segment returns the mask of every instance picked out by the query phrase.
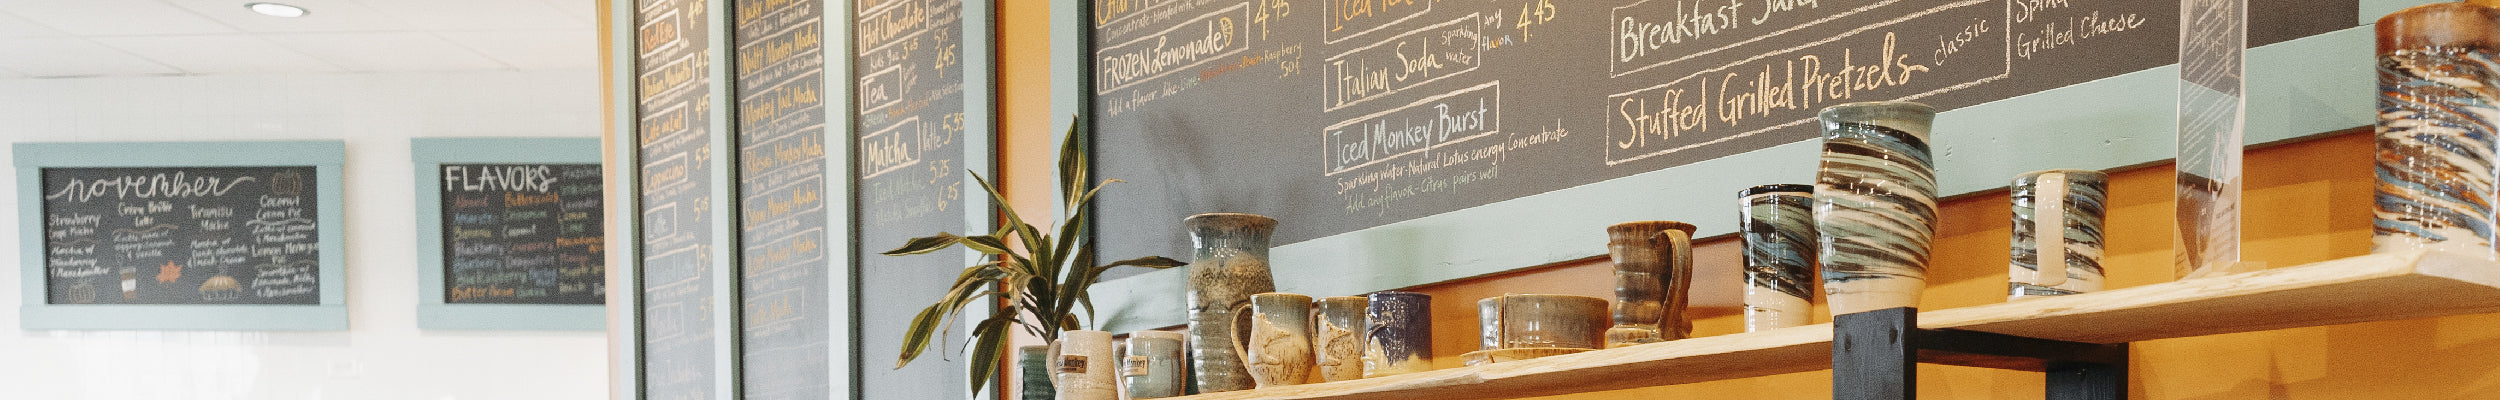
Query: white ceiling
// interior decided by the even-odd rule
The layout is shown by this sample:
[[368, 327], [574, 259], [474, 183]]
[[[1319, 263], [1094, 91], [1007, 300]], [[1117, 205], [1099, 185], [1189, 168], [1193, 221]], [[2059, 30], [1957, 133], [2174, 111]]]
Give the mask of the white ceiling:
[[568, 69], [597, 67], [594, 0], [274, 0], [310, 10], [307, 16], [296, 18], [269, 17], [246, 10], [244, 4], [258, 0], [0, 0], [0, 79], [193, 74]]

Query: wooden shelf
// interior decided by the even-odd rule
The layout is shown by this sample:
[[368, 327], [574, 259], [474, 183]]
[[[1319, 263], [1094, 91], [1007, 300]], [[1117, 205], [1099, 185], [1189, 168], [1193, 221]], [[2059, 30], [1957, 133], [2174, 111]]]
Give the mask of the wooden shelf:
[[[2076, 295], [1925, 312], [1918, 317], [1921, 328], [1971, 330], [2064, 341], [2112, 343], [2413, 318], [2500, 312], [2500, 264], [2458, 254], [2413, 253], [2362, 256], [2236, 275], [2164, 283]], [[1648, 387], [1831, 369], [1832, 330], [1829, 323], [1760, 332], [1716, 336], [1560, 356], [1360, 380], [1197, 395], [1175, 399], [1413, 399], [1455, 400], [1511, 398]]]

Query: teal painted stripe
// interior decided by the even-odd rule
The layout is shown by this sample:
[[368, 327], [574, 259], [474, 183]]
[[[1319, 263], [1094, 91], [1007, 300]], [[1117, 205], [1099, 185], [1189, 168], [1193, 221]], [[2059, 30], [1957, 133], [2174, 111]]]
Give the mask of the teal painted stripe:
[[479, 304], [419, 304], [416, 314], [420, 328], [431, 330], [559, 331], [604, 331], [606, 322], [603, 305], [501, 305]]
[[21, 307], [22, 330], [172, 330], [195, 331], [335, 331], [348, 329], [347, 307], [342, 305], [302, 306], [234, 306], [50, 305], [30, 303]]
[[640, 49], [635, 16], [634, 0], [611, 1], [607, 10], [609, 26], [608, 84], [611, 89], [608, 106], [610, 130], [604, 133], [608, 160], [602, 173], [607, 180], [604, 216], [612, 239], [607, 241], [607, 267], [609, 293], [606, 314], [610, 326], [608, 346], [609, 391], [613, 399], [641, 399], [644, 371], [642, 367], [642, 294], [639, 274], [641, 255], [639, 244], [641, 207], [638, 200], [640, 194], [637, 120], [636, 49]]
[[[1322, 296], [1347, 295], [1469, 278], [1604, 255], [1604, 226], [1625, 221], [1663, 219], [1696, 223], [1703, 238], [1734, 232], [1736, 191], [1764, 183], [1811, 183], [1820, 149], [1810, 140], [1275, 248], [1272, 257], [1279, 290]], [[1950, 196], [2003, 188], [2019, 172], [2052, 168], [2109, 169], [2158, 162], [2175, 158], [2175, 64], [1946, 112], [1936, 118], [1939, 194]], [[2370, 27], [2364, 26], [2250, 49], [2248, 143], [2263, 144], [2365, 125], [2372, 121], [2374, 75]], [[1106, 329], [1116, 331], [1167, 327], [1183, 323], [1183, 270], [1168, 270], [1102, 283], [1094, 290]]]
[[150, 166], [262, 166], [285, 165], [338, 165], [344, 162], [344, 142], [336, 140], [317, 141], [152, 142], [34, 142], [13, 144], [15, 164], [20, 167], [127, 167]]

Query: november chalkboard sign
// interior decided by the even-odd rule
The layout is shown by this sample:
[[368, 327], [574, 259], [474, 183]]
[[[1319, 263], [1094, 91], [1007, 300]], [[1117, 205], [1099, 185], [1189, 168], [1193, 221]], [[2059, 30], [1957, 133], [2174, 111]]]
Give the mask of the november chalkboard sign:
[[440, 164], [440, 217], [443, 259], [448, 261], [444, 273], [444, 302], [456, 304], [604, 304], [604, 228], [599, 217], [602, 205], [601, 165], [595, 164]]
[[721, 392], [716, 355], [721, 342], [714, 310], [735, 306], [714, 301], [727, 294], [715, 289], [718, 263], [711, 248], [716, 241], [711, 196], [714, 191], [714, 176], [711, 81], [710, 8], [701, 0], [639, 0], [635, 2], [637, 31], [635, 136], [640, 238], [639, 296], [643, 389], [649, 399], [715, 399]]
[[823, 2], [790, 0], [734, 0], [734, 87], [737, 94], [738, 191], [740, 278], [742, 394], [753, 399], [832, 399], [830, 376], [833, 322], [829, 311], [831, 266], [826, 203], [826, 137]]
[[318, 217], [317, 183], [313, 166], [245, 167], [44, 168], [42, 172], [45, 270], [50, 304], [320, 304], [320, 230], [326, 227]]
[[[863, 398], [955, 398], [965, 388], [963, 357], [941, 357], [935, 348], [902, 370], [891, 368], [899, 353], [903, 331], [918, 310], [938, 300], [966, 264], [967, 255], [959, 249], [907, 257], [889, 257], [875, 254], [901, 245], [907, 239], [943, 232], [964, 233], [975, 229], [967, 225], [967, 199], [985, 195], [965, 192], [966, 146], [965, 68], [963, 58], [965, 0], [866, 0], [855, 2], [854, 54], [849, 55], [857, 92], [854, 134], [853, 200], [857, 208], [857, 289], [859, 357], [853, 357]], [[964, 329], [953, 329], [946, 343], [960, 343]]]
[[[1460, 0], [1448, 1], [1342, 0], [1094, 1], [1088, 11], [1091, 110], [1099, 176], [1128, 180], [1103, 195], [1102, 231], [1106, 257], [1186, 254], [1187, 243], [1176, 222], [1194, 212], [1248, 212], [1278, 217], [1277, 245], [1291, 244], [1815, 138], [1814, 113], [1847, 101], [1914, 100], [1950, 110], [2175, 63], [2178, 3], [2171, 0]], [[2351, 0], [2296, 0], [2252, 8], [2252, 47], [2354, 26]], [[1721, 201], [1727, 193], [1706, 193], [1685, 201]]]

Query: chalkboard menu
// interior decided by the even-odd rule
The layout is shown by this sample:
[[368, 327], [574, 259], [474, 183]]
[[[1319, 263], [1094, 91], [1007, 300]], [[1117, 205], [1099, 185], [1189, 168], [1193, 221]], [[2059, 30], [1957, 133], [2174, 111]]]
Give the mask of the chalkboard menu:
[[737, 123], [740, 230], [740, 270], [742, 394], [753, 399], [833, 399], [829, 378], [832, 321], [829, 307], [831, 265], [827, 257], [826, 170], [822, 2], [796, 0], [738, 0], [733, 2]]
[[636, 138], [638, 169], [641, 245], [640, 292], [643, 381], [646, 398], [660, 400], [709, 399], [718, 392], [714, 309], [732, 305], [717, 304], [711, 245], [715, 242], [710, 196], [716, 183], [712, 181], [710, 65], [706, 3], [696, 0], [639, 0], [635, 3], [638, 53], [635, 61], [637, 106]]
[[[854, 54], [850, 55], [858, 97], [856, 103], [854, 200], [858, 210], [858, 298], [860, 350], [855, 360], [864, 399], [953, 398], [965, 388], [963, 357], [947, 357], [935, 348], [899, 371], [889, 364], [899, 356], [902, 334], [916, 311], [939, 300], [969, 256], [959, 249], [906, 257], [890, 257], [875, 254], [901, 245], [906, 239], [943, 232], [967, 233], [965, 196], [983, 196], [964, 192], [966, 154], [963, 45], [964, 0], [857, 0]], [[945, 343], [961, 343], [964, 329], [953, 329]]]
[[[1907, 99], [1949, 110], [2175, 63], [2178, 3], [2171, 0], [1604, 0], [1328, 0], [1115, 0], [1091, 2], [1089, 61], [1098, 175], [1130, 181], [1104, 192], [1100, 222], [1106, 257], [1187, 254], [1187, 238], [1177, 227], [1184, 215], [1206, 212], [1248, 212], [1278, 217], [1277, 245], [1290, 244], [1815, 138], [1814, 113], [1840, 103]], [[2354, 26], [2350, 0], [2296, 0], [2252, 8], [2252, 46]], [[1719, 201], [1726, 194], [1706, 194], [1693, 201]]]
[[276, 304], [311, 305], [320, 303], [321, 228], [314, 166], [242, 167], [47, 168], [41, 169], [45, 264], [50, 304]]
[[601, 165], [595, 164], [440, 164], [441, 235], [445, 302], [461, 304], [604, 304], [605, 289], [604, 227], [600, 217], [603, 204]]

